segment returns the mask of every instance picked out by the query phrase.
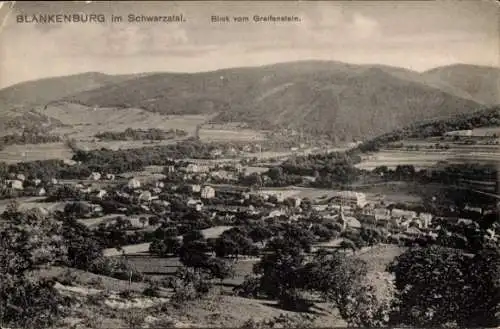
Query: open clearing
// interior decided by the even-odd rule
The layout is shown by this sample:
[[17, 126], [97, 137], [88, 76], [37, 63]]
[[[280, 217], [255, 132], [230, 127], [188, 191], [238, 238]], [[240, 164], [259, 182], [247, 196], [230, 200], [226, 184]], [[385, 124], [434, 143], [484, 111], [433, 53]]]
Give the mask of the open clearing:
[[137, 129], [145, 129], [154, 128], [166, 130], [173, 129], [182, 129], [192, 135], [196, 129], [196, 126], [205, 122], [210, 117], [199, 115], [171, 116], [162, 115], [134, 108], [95, 108], [72, 103], [62, 103], [50, 105], [45, 109], [38, 108], [38, 111], [50, 117], [56, 118], [64, 124], [73, 126], [71, 127], [63, 127], [55, 129], [54, 133], [65, 135], [77, 139], [83, 139], [94, 138], [94, 135], [102, 132], [111, 131], [119, 132], [128, 128]]
[[[43, 202], [44, 198], [42, 197], [23, 197], [19, 198], [14, 199], [19, 203], [19, 209], [25, 211], [34, 208], [44, 208], [50, 211], [63, 210], [67, 202]], [[0, 213], [3, 213], [8, 205], [13, 199], [6, 199], [4, 200], [0, 200]]]
[[417, 169], [425, 169], [433, 166], [442, 161], [455, 162], [459, 163], [466, 162], [500, 162], [500, 148], [496, 145], [491, 145], [467, 146], [463, 145], [457, 146], [453, 145], [449, 150], [429, 151], [384, 150], [382, 150], [376, 153], [372, 153], [365, 155], [361, 162], [355, 166], [360, 169], [371, 170], [379, 166], [386, 166], [393, 169], [400, 165], [412, 165]]
[[40, 160], [59, 159], [71, 159], [73, 155], [72, 151], [64, 143], [59, 143], [36, 144], [16, 145], [9, 145], [2, 150], [0, 150], [0, 161], [8, 163], [27, 162]]
[[209, 142], [214, 141], [220, 142], [226, 141], [230, 142], [245, 141], [263, 141], [267, 139], [264, 133], [248, 129], [233, 130], [213, 129], [200, 129], [199, 134], [200, 140]]

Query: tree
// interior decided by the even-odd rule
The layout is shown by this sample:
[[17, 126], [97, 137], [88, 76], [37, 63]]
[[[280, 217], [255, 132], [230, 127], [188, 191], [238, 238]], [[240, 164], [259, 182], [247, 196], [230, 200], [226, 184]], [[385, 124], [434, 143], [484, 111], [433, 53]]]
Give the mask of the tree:
[[157, 239], [153, 240], [150, 246], [149, 250], [151, 253], [161, 257], [176, 256], [179, 254], [182, 245], [178, 238], [174, 236], [168, 236], [163, 239]]
[[158, 223], [159, 225], [160, 219], [156, 216], [152, 216], [148, 218], [148, 222], [150, 226], [156, 226]]
[[200, 240], [204, 240], [204, 235], [198, 230], [193, 230], [183, 235], [183, 243], [187, 243], [193, 241]]
[[470, 291], [473, 295], [473, 303], [470, 304], [467, 315], [467, 321], [469, 326], [482, 327], [500, 327], [500, 250], [496, 248], [494, 249], [485, 249], [480, 251], [471, 261], [466, 274], [466, 280], [470, 285]]
[[197, 270], [201, 269], [206, 267], [207, 263], [209, 257], [206, 255], [207, 249], [207, 245], [206, 241], [202, 240], [196, 240], [192, 241], [184, 242], [179, 252], [180, 260], [186, 267], [191, 267]]
[[64, 243], [67, 248], [67, 262], [68, 266], [86, 270], [88, 270], [94, 260], [102, 256], [102, 247], [100, 243], [93, 233], [84, 225], [80, 223], [73, 218], [67, 218], [63, 223], [62, 228]]
[[220, 237], [216, 239], [215, 245], [215, 249], [214, 249], [217, 257], [222, 257], [233, 256], [238, 257], [240, 251], [237, 243], [231, 239], [226, 237]]
[[222, 260], [224, 259], [212, 257], [207, 262], [206, 269], [209, 274], [213, 277], [219, 279], [221, 283], [225, 279], [234, 275], [234, 270], [232, 266], [229, 262]]
[[452, 323], [462, 326], [467, 324], [468, 310], [475, 303], [470, 292], [471, 287], [465, 281], [470, 259], [460, 251], [437, 246], [422, 248], [413, 248], [399, 256], [395, 260], [388, 268], [395, 276], [395, 284], [397, 292], [399, 311], [392, 321], [401, 324], [406, 324], [414, 326], [439, 326]]
[[66, 261], [67, 251], [62, 235], [62, 225], [53, 218], [44, 215], [35, 210], [32, 210], [25, 213], [15, 212], [4, 214], [8, 221], [0, 221], [0, 271], [15, 275], [21, 274], [39, 267], [64, 262]]
[[278, 299], [283, 307], [290, 307], [291, 298], [297, 301], [298, 297], [298, 289], [302, 288], [304, 284], [304, 280], [299, 271], [303, 264], [305, 258], [303, 250], [300, 245], [296, 241], [279, 238], [271, 241], [269, 247], [270, 253], [264, 255], [259, 263], [254, 266], [254, 273], [260, 275], [260, 290], [269, 297]]
[[22, 213], [13, 208], [2, 214], [6, 221], [0, 221], [0, 323], [15, 326], [41, 328], [52, 325], [61, 315], [59, 307], [67, 304], [67, 300], [61, 297], [54, 287], [54, 281], [28, 278], [27, 273], [41, 267], [65, 262], [67, 250], [63, 243], [61, 225], [54, 218], [46, 216], [35, 210]]
[[255, 242], [262, 242], [268, 239], [272, 236], [272, 232], [267, 228], [264, 226], [259, 226], [261, 225], [253, 227], [249, 233], [249, 237]]

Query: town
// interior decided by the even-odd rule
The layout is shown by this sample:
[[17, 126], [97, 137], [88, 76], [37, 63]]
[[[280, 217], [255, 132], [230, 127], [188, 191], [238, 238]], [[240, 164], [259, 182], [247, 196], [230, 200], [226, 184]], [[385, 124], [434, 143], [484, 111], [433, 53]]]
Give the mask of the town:
[[312, 328], [500, 328], [500, 69], [498, 63], [498, 5], [491, 1], [370, 3], [305, 1], [289, 2], [127, 2], [112, 4], [100, 1], [47, 2], [13, 1], [0, 4], [3, 19], [0, 85], [0, 329], [126, 329], [223, 328], [255, 329]]

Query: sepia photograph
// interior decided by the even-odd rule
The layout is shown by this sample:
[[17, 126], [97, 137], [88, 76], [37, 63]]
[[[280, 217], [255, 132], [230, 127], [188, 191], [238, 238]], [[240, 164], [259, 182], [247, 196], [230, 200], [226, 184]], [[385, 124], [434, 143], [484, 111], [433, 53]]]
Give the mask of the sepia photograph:
[[278, 329], [291, 328], [500, 328], [500, 144], [500, 2], [493, 0], [461, 1], [13, 1], [0, 1], [0, 329], [145, 329], [202, 328]]

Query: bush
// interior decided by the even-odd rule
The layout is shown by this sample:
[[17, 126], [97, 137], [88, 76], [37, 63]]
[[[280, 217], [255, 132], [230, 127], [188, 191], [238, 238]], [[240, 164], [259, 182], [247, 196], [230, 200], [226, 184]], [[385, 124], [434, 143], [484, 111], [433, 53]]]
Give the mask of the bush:
[[134, 292], [130, 290], [123, 290], [125, 291], [120, 291], [118, 295], [122, 298], [125, 299], [129, 299], [133, 296]]
[[248, 297], [255, 298], [259, 296], [260, 284], [260, 280], [259, 278], [255, 276], [247, 275], [244, 280], [242, 284], [234, 288], [234, 290], [238, 296], [245, 297], [250, 298]]
[[210, 290], [212, 286], [211, 281], [203, 277], [200, 273], [193, 270], [189, 268], [182, 268], [176, 272], [176, 279], [173, 284], [174, 294], [172, 300], [180, 304], [184, 303], [184, 302], [197, 299], [202, 297], [206, 295]]
[[143, 295], [149, 297], [158, 297], [160, 296], [159, 289], [159, 284], [155, 282], [151, 282], [143, 291]]
[[131, 329], [137, 329], [141, 328], [144, 323], [145, 319], [144, 315], [141, 311], [137, 310], [132, 310], [128, 311], [124, 314], [123, 319], [126, 324], [126, 328]]
[[68, 286], [73, 286], [77, 280], [77, 275], [70, 269], [66, 269], [60, 277], [56, 279], [60, 284]]
[[4, 325], [15, 327], [28, 328], [45, 328], [54, 325], [64, 314], [64, 309], [70, 305], [70, 299], [61, 296], [54, 287], [54, 281], [50, 280], [41, 280], [37, 282], [31, 281], [24, 277], [0, 276], [0, 322]]
[[312, 302], [308, 301], [295, 289], [285, 291], [280, 297], [279, 300], [279, 305], [283, 308], [287, 310], [297, 311], [301, 312], [305, 312], [309, 310], [309, 308], [313, 306]]
[[87, 302], [91, 305], [101, 305], [106, 298], [107, 298], [107, 294], [105, 292], [101, 292], [97, 294], [88, 295], [87, 300]]
[[107, 258], [101, 257], [94, 261], [90, 266], [89, 271], [95, 274], [103, 275], [122, 280], [130, 280], [134, 282], [141, 282], [144, 278], [141, 272], [136, 269], [123, 258]]

